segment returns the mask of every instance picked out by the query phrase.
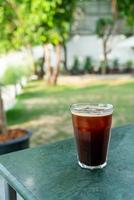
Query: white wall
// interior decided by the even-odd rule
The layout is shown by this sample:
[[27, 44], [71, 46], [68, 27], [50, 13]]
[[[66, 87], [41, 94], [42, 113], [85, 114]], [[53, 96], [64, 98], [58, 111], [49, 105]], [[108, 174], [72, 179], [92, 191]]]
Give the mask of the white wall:
[[4, 109], [7, 110], [11, 109], [15, 104], [16, 102], [16, 95], [20, 94], [22, 93], [22, 89], [20, 85], [18, 83], [16, 86], [12, 85], [8, 85], [4, 87], [2, 87], [2, 97], [4, 105]]
[[95, 36], [74, 36], [67, 44], [67, 51], [68, 53], [67, 58], [67, 62], [69, 67], [72, 66], [73, 61], [75, 57], [79, 57], [81, 63], [86, 56], [91, 56], [94, 60], [98, 60], [100, 56], [102, 48], [101, 47], [101, 40]]
[[[67, 59], [69, 67], [72, 66], [73, 61], [75, 57], [79, 57], [80, 61], [82, 62], [86, 56], [90, 56], [97, 64], [103, 58], [102, 47], [102, 40], [96, 36], [95, 35], [89, 36], [79, 36], [75, 35], [67, 44], [68, 55]], [[108, 55], [110, 60], [117, 58], [118, 58], [120, 63], [123, 63], [127, 61], [128, 60], [133, 60], [134, 63], [134, 52], [131, 48], [127, 47], [128, 48], [123, 48], [118, 44], [121, 44], [125, 40], [124, 36], [120, 35], [115, 37], [111, 41], [112, 48], [112, 52]]]
[[[67, 42], [67, 50], [68, 54], [67, 55], [67, 59], [68, 67], [71, 67], [73, 63], [75, 57], [79, 57], [80, 62], [83, 62], [84, 58], [88, 56], [92, 57], [92, 58], [96, 64], [98, 64], [102, 58], [102, 40], [95, 35], [83, 36], [75, 35], [75, 36], [71, 38], [69, 42]], [[123, 43], [126, 39], [121, 35], [120, 35], [113, 38], [112, 43], [112, 51], [109, 55], [109, 59], [111, 60], [117, 58], [118, 58], [120, 63], [124, 63], [128, 60], [133, 60], [134, 63], [134, 50], [128, 46], [129, 47], [122, 47], [121, 43]], [[27, 55], [28, 51], [27, 52], [26, 50], [21, 52], [11, 53], [5, 56], [1, 57], [0, 58], [0, 76], [1, 76], [8, 65], [16, 64], [20, 64], [28, 61]], [[38, 46], [33, 48], [33, 52], [35, 59], [36, 59], [43, 56], [44, 51], [42, 47]], [[51, 48], [52, 54], [51, 52], [52, 60], [52, 64], [54, 67], [55, 63], [55, 52], [54, 48]], [[134, 47], [134, 42], [133, 45]]]

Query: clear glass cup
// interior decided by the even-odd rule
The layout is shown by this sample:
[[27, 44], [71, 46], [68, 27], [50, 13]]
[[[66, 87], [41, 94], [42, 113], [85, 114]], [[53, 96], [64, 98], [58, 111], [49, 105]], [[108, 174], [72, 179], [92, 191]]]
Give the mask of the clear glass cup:
[[96, 104], [88, 103], [77, 103], [79, 104], [75, 104], [71, 105], [70, 109], [72, 114], [72, 119], [77, 148], [78, 154], [78, 163], [82, 168], [93, 169], [101, 168], [105, 167], [107, 163], [107, 159], [108, 149], [110, 139], [111, 131], [112, 116], [113, 110], [113, 105], [109, 104], [104, 104], [100, 103]]

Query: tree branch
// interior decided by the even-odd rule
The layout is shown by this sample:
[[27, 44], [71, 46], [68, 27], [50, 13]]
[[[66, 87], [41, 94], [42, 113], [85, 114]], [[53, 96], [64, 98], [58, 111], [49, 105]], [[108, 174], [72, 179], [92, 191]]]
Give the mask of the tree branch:
[[17, 17], [18, 18], [21, 25], [23, 24], [22, 18], [20, 16], [18, 12], [17, 5], [13, 2], [9, 0], [5, 0], [5, 1], [15, 13]]

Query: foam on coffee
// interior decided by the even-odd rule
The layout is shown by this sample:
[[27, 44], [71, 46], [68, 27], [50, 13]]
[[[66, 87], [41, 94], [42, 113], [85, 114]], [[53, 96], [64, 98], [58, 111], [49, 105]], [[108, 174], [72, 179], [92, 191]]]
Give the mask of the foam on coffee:
[[104, 105], [106, 104], [91, 105], [92, 106], [88, 105], [81, 105], [77, 106], [77, 103], [71, 110], [72, 114], [79, 116], [85, 116], [89, 117], [87, 116], [91, 117], [104, 116], [112, 114], [113, 110], [113, 106], [110, 104], [108, 104]]

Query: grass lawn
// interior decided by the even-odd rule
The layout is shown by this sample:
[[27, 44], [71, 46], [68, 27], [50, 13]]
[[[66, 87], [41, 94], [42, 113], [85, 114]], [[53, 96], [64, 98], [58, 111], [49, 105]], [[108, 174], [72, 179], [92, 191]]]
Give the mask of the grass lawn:
[[114, 80], [108, 81], [102, 81], [91, 84], [87, 84], [87, 86], [81, 86], [81, 82], [78, 87], [70, 84], [70, 86], [65, 85], [61, 85], [56, 87], [46, 87], [44, 81], [36, 81], [30, 82], [21, 95], [17, 97], [17, 102], [15, 107], [7, 112], [8, 124], [12, 127], [18, 126], [32, 130], [33, 134], [31, 142], [31, 145], [34, 146], [69, 137], [73, 135], [71, 121], [71, 117], [69, 109], [69, 105], [76, 102], [108, 102], [114, 104], [113, 126], [118, 126], [129, 123], [133, 123], [134, 119], [134, 79], [131, 78], [131, 80], [119, 83], [119, 80], [116, 85]]

